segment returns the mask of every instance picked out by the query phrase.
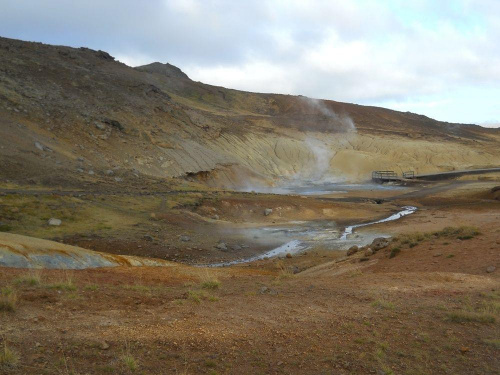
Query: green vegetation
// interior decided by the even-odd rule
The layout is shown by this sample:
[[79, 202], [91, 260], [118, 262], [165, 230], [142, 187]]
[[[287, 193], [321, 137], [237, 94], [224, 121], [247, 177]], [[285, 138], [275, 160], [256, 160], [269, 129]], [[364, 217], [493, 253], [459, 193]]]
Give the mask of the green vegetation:
[[49, 284], [48, 283], [47, 288], [52, 289], [70, 291], [74, 291], [78, 289], [74, 283], [72, 275], [69, 273], [65, 273], [59, 280], [54, 283]]
[[40, 270], [30, 270], [29, 272], [15, 279], [14, 282], [15, 284], [19, 284], [31, 286], [36, 286], [41, 284], [42, 280], [42, 271]]
[[450, 322], [459, 323], [466, 323], [470, 322], [483, 323], [494, 323], [496, 319], [494, 315], [486, 313], [469, 312], [465, 311], [460, 311], [458, 312], [454, 312], [446, 314], [446, 320]]
[[214, 280], [209, 280], [202, 283], [201, 286], [204, 289], [216, 290], [220, 287], [221, 283], [216, 279], [212, 279]]
[[[419, 232], [403, 234], [398, 237], [394, 238], [394, 242], [398, 242], [402, 245], [408, 245], [409, 248], [413, 248], [423, 241], [441, 238], [454, 238], [462, 240], [470, 239], [480, 234], [479, 230], [475, 227], [469, 226], [461, 226], [459, 227], [447, 227], [440, 231], [421, 233]], [[450, 242], [444, 242], [443, 245], [448, 245]]]

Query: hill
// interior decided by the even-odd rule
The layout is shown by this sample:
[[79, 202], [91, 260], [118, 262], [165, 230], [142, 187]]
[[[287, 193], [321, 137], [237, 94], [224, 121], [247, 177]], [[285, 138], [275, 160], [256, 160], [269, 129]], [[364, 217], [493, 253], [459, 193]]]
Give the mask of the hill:
[[246, 188], [256, 185], [272, 185], [282, 178], [298, 179], [323, 178], [356, 181], [367, 179], [372, 169], [412, 170], [424, 172], [494, 166], [500, 160], [499, 131], [472, 125], [439, 122], [424, 116], [381, 108], [287, 95], [250, 93], [195, 82], [174, 65], [157, 63], [133, 68], [117, 61], [107, 53], [86, 48], [72, 48], [0, 38], [0, 173], [4, 178], [21, 183], [36, 183], [79, 186], [98, 182], [117, 186], [152, 184], [175, 178], [186, 178], [216, 186]]

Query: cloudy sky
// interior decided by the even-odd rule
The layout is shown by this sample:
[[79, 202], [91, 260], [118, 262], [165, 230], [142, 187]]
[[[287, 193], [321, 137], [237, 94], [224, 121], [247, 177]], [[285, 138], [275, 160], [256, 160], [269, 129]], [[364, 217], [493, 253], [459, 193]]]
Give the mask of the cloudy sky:
[[106, 50], [121, 61], [132, 66], [158, 61], [176, 64], [193, 79], [211, 84], [251, 91], [306, 95], [311, 97], [381, 106], [424, 114], [440, 120], [498, 126], [500, 122], [500, 0], [190, 0], [0, 0], [0, 36], [47, 43]]

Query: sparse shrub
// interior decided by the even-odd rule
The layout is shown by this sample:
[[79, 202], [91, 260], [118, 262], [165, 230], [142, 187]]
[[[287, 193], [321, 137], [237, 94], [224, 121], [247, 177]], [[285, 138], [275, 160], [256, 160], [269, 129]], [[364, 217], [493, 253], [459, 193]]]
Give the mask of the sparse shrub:
[[15, 311], [17, 303], [17, 295], [15, 291], [10, 288], [6, 287], [2, 288], [0, 298], [0, 311], [6, 311], [11, 312]]
[[400, 247], [396, 247], [392, 249], [390, 253], [389, 258], [393, 258], [397, 256], [401, 251]]
[[492, 314], [486, 313], [479, 313], [460, 311], [462, 312], [454, 312], [446, 314], [446, 320], [451, 322], [458, 323], [476, 322], [477, 323], [494, 323], [496, 319]]
[[213, 280], [209, 280], [202, 283], [201, 286], [204, 290], [205, 289], [215, 290], [219, 288], [221, 284], [217, 279], [211, 279]]
[[16, 352], [15, 352], [8, 347], [6, 342], [4, 342], [3, 349], [4, 350], [0, 350], [0, 367], [12, 367], [16, 365], [19, 359], [19, 357]]
[[195, 291], [191, 291], [191, 290], [187, 292], [187, 299], [188, 299], [196, 303], [200, 303], [203, 296], [203, 294]]
[[99, 288], [100, 287], [96, 284], [90, 284], [86, 286], [85, 285], [85, 290], [92, 291], [97, 291]]
[[452, 254], [450, 254], [445, 257], [447, 258], [452, 258], [456, 255]]

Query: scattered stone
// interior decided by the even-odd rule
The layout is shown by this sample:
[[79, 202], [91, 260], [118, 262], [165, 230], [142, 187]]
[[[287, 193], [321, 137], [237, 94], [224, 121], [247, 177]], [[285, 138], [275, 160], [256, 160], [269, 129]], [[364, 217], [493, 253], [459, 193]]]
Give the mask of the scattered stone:
[[95, 174], [93, 170], [89, 170], [88, 173], [90, 175], [94, 175]]
[[374, 252], [376, 252], [388, 246], [389, 244], [389, 239], [381, 237], [374, 239], [371, 245], [370, 246]]
[[267, 216], [268, 216], [274, 211], [270, 208], [266, 208], [264, 211], [264, 215]]
[[109, 176], [113, 175], [114, 173], [114, 171], [110, 169], [109, 169], [105, 171], [105, 174]]
[[217, 214], [213, 216], [214, 221], [215, 220], [219, 220], [220, 219], [219, 214], [218, 216]]
[[365, 256], [370, 256], [374, 254], [374, 251], [370, 248], [368, 248], [364, 253]]
[[41, 151], [44, 151], [45, 150], [44, 146], [40, 143], [36, 141], [37, 142], [34, 142], [35, 147]]
[[215, 247], [218, 249], [222, 251], [226, 251], [228, 250], [227, 245], [223, 242], [219, 242], [221, 243], [218, 243]]
[[110, 346], [106, 341], [102, 341], [99, 346], [100, 349], [103, 350], [107, 350], [111, 347]]
[[84, 170], [82, 168], [78, 168], [77, 171], [77, 172], [82, 173], [84, 173]]
[[295, 274], [299, 273], [300, 272], [300, 268], [298, 266], [294, 265], [292, 268], [292, 273]]
[[188, 242], [192, 240], [191, 239], [190, 237], [186, 235], [182, 235], [181, 237], [180, 235], [180, 240], [184, 242]]
[[59, 219], [55, 218], [50, 218], [48, 221], [48, 225], [53, 226], [60, 226], [62, 223], [63, 222]]
[[350, 256], [356, 253], [357, 251], [358, 253], [359, 247], [355, 245], [351, 247], [350, 247], [347, 252], [347, 256]]
[[122, 182], [123, 180], [123, 179], [119, 177], [115, 177], [114, 180], [117, 182]]
[[236, 244], [234, 245], [233, 246], [232, 244], [231, 249], [235, 251], [239, 251], [243, 249], [242, 248], [240, 245]]
[[442, 256], [442, 253], [437, 253], [433, 254], [433, 257], [438, 257]]
[[276, 295], [279, 293], [276, 290], [269, 288], [265, 286], [261, 288], [259, 292], [261, 294], [265, 294]]
[[96, 121], [95, 123], [94, 121], [94, 125], [96, 126], [96, 128], [103, 131], [106, 130], [106, 126], [105, 125], [101, 123]]
[[154, 239], [151, 235], [147, 235], [147, 234], [143, 236], [143, 239], [147, 241], [151, 241], [150, 242], [154, 241]]
[[288, 253], [286, 254], [286, 258], [292, 258], [292, 254]]
[[35, 345], [37, 348], [43, 346], [38, 342], [36, 342]]
[[489, 273], [491, 273], [495, 271], [496, 269], [496, 267], [494, 266], [490, 266], [486, 268], [486, 272]]

